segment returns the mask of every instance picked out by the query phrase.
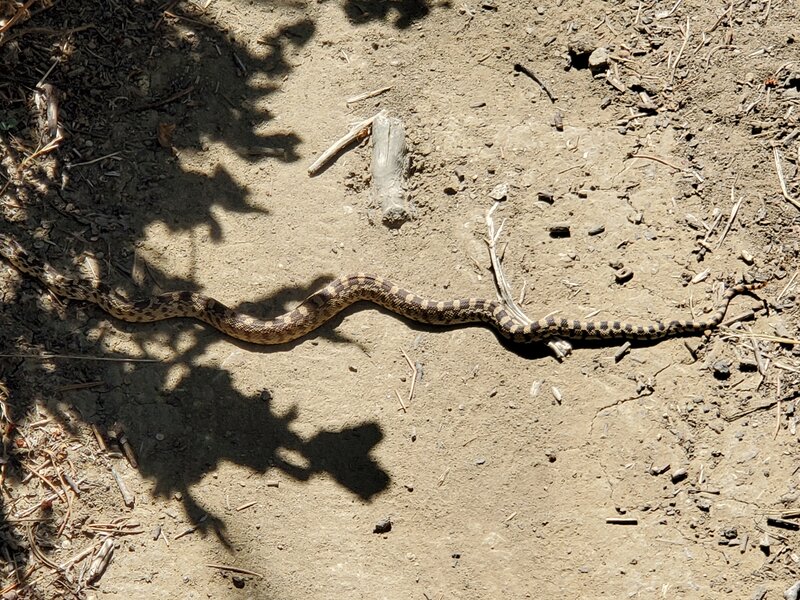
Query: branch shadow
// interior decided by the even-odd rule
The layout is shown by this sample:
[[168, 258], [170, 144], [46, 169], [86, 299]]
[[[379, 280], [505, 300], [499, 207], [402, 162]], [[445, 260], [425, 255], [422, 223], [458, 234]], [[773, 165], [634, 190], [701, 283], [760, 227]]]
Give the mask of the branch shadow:
[[[0, 118], [0, 139], [5, 185], [0, 192], [0, 232], [10, 235], [65, 273], [77, 273], [71, 257], [91, 249], [115, 286], [122, 275], [129, 277], [135, 246], [155, 223], [173, 232], [206, 227], [213, 243], [224, 244], [223, 229], [214, 211], [269, 218], [271, 212], [218, 158], [220, 150], [229, 150], [255, 167], [299, 161], [302, 134], [278, 126], [278, 116], [266, 104], [285, 78], [293, 75], [292, 53], [307, 46], [320, 34], [311, 3], [261, 0], [258, 5], [296, 11], [270, 35], [260, 37], [255, 48], [240, 41], [213, 14], [200, 11], [197, 3], [145, 1], [107, 6], [58, 2], [39, 13], [27, 25], [64, 33], [51, 44], [24, 36], [0, 45], [0, 101], [8, 101], [8, 109]], [[30, 422], [42, 405], [70, 435], [85, 434], [86, 424], [106, 426], [119, 421], [139, 455], [139, 473], [153, 481], [154, 493], [164, 496], [180, 492], [185, 513], [201, 529], [216, 532], [223, 544], [229, 544], [223, 518], [203, 508], [203, 499], [193, 496], [191, 487], [225, 460], [262, 474], [275, 469], [300, 482], [325, 472], [361, 501], [371, 502], [389, 485], [390, 477], [370, 454], [384, 436], [379, 424], [369, 420], [341, 430], [324, 430], [305, 440], [292, 429], [299, 409], [280, 415], [273, 407], [280, 390], [249, 396], [237, 391], [226, 370], [195, 364], [218, 334], [194, 325], [188, 351], [179, 339], [187, 327], [131, 325], [105, 319], [99, 312], [72, 302], [60, 307], [42, 287], [0, 263], [0, 354], [0, 382], [9, 387], [14, 420]], [[88, 356], [106, 353], [109, 330], [126, 330], [142, 354], [155, 342], [181, 353], [176, 361], [123, 369], [123, 364], [65, 360], [32, 360], [21, 355], [49, 353]], [[59, 96], [60, 117], [66, 136], [57, 150], [32, 163], [26, 161], [41, 145], [41, 124], [30, 100], [44, 72]], [[430, 13], [427, 1], [352, 2], [341, 5], [352, 24], [379, 21], [405, 29]], [[16, 536], [6, 516], [20, 507], [0, 494], [0, 538], [7, 551], [0, 560], [14, 559], [23, 572], [27, 564], [26, 539]], [[320, 286], [322, 277], [306, 286], [285, 288], [275, 295], [235, 308], [278, 315]], [[26, 477], [20, 466], [26, 449], [18, 431], [3, 432], [3, 484], [10, 490]], [[199, 289], [200, 283], [191, 278], [176, 278], [147, 264], [154, 281], [140, 292]], [[171, 393], [164, 392], [172, 365], [188, 365], [188, 372]], [[339, 343], [354, 343], [334, 330], [344, 313], [319, 333]], [[98, 382], [105, 385], [65, 393], [60, 386]], [[282, 457], [285, 450], [302, 459], [298, 465]], [[40, 534], [56, 538], [53, 527], [40, 527]], [[54, 511], [36, 514], [52, 521]], [[148, 374], [139, 382], [132, 374]]]

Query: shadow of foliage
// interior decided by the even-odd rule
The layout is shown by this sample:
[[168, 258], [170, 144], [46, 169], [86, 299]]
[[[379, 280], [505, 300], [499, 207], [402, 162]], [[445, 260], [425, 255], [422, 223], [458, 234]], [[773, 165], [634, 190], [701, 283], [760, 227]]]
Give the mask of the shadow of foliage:
[[[388, 21], [396, 13], [395, 17], [392, 22], [394, 26], [400, 29], [408, 28], [416, 22], [426, 17], [430, 12], [429, 3], [425, 0], [346, 0], [342, 6], [349, 20], [354, 24], [360, 24], [372, 21]], [[449, 6], [449, 2], [442, 6]]]
[[[252, 201], [249, 192], [217, 158], [218, 145], [253, 164], [297, 162], [301, 134], [280, 128], [266, 102], [293, 69], [289, 54], [309, 44], [319, 33], [313, 4], [263, 0], [259, 5], [288, 11], [287, 23], [250, 45], [240, 42], [224, 23], [192, 2], [139, 2], [106, 4], [61, 2], [35, 15], [23, 28], [0, 39], [0, 138], [4, 187], [0, 192], [0, 232], [9, 235], [65, 273], [76, 274], [74, 258], [84, 252], [94, 253], [115, 285], [130, 277], [135, 246], [155, 222], [177, 232], [205, 226], [213, 243], [225, 244], [214, 210], [269, 218], [269, 209]], [[44, 404], [69, 434], [76, 435], [88, 424], [106, 426], [119, 421], [139, 455], [139, 471], [154, 482], [154, 492], [165, 496], [180, 492], [188, 517], [201, 528], [214, 529], [226, 544], [224, 519], [205, 510], [190, 488], [224, 460], [263, 474], [274, 468], [301, 482], [325, 472], [362, 501], [369, 501], [389, 486], [389, 476], [369, 454], [384, 436], [378, 424], [369, 421], [341, 430], [324, 430], [304, 440], [290, 428], [298, 413], [277, 414], [272, 407], [274, 390], [250, 397], [236, 390], [224, 369], [195, 365], [217, 333], [198, 327], [189, 350], [182, 350], [174, 362], [136, 366], [137, 373], [148, 372], [144, 382], [129, 383], [123, 355], [119, 363], [25, 358], [46, 353], [89, 357], [106, 354], [104, 324], [83, 335], [85, 321], [107, 318], [95, 308], [55, 302], [40, 285], [0, 263], [0, 381], [10, 389], [9, 406], [17, 422], [29, 421]], [[351, 0], [341, 4], [352, 24], [379, 20], [403, 29], [430, 14], [425, 1], [376, 2]], [[57, 95], [64, 138], [57, 150], [29, 160], [42, 145], [43, 117], [31, 101], [44, 74]], [[112, 329], [126, 331], [142, 353], [156, 340], [178, 351], [178, 336], [187, 329], [173, 325], [141, 327], [109, 320]], [[277, 314], [321, 285], [321, 279], [299, 288], [288, 288], [258, 304], [236, 307], [262, 316]], [[14, 445], [20, 439], [15, 431], [4, 432], [4, 483], [9, 489], [24, 478], [22, 463], [32, 449]], [[151, 283], [135, 295], [165, 290], [197, 290], [202, 282], [172, 276], [146, 264]], [[0, 540], [24, 571], [27, 545], [0, 515]], [[163, 392], [171, 367], [177, 363], [190, 367], [173, 392]], [[105, 384], [67, 394], [57, 391], [60, 385], [98, 382]], [[286, 449], [303, 458], [303, 464], [293, 464], [280, 457]], [[51, 525], [40, 528], [39, 536], [57, 537]], [[336, 320], [320, 333], [343, 342], [332, 330]], [[0, 495], [0, 514], [13, 510]]]

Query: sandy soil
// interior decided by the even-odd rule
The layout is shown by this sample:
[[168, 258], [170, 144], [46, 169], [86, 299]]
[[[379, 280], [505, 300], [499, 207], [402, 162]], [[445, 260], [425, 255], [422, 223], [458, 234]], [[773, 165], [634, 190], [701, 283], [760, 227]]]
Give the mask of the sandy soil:
[[[508, 346], [483, 327], [440, 329], [418, 325], [369, 306], [354, 307], [299, 342], [273, 347], [251, 347], [191, 321], [125, 324], [86, 304], [59, 301], [35, 281], [0, 263], [0, 399], [5, 398], [2, 503], [2, 581], [8, 597], [243, 598], [778, 598], [799, 579], [797, 460], [798, 346], [745, 335], [797, 337], [796, 283], [800, 213], [781, 193], [772, 147], [779, 149], [789, 196], [798, 198], [799, 22], [794, 2], [706, 3], [572, 2], [258, 1], [215, 0], [207, 2], [57, 3], [9, 29], [0, 40], [0, 122], [3, 164], [0, 229], [63, 272], [103, 280], [131, 297], [182, 289], [200, 291], [249, 314], [275, 316], [340, 273], [374, 271], [430, 298], [495, 297], [483, 223], [495, 186], [506, 183], [509, 191], [496, 216], [504, 222], [504, 267], [528, 314], [644, 321], [701, 316], [718, 301], [723, 284], [769, 279], [761, 298], [737, 297], [727, 316], [753, 311], [754, 318], [712, 335], [636, 344], [618, 361], [618, 344], [579, 343], [561, 362], [544, 346]], [[398, 228], [386, 227], [370, 198], [370, 141], [351, 148], [315, 178], [306, 167], [351, 125], [382, 110], [404, 121], [409, 149], [409, 201], [415, 218]], [[65, 139], [51, 152], [30, 158], [43, 141], [33, 88], [44, 75], [57, 91]], [[114, 530], [112, 560], [100, 580], [87, 584], [89, 561], [69, 562], [85, 548], [98, 548]], [[138, 463], [132, 466], [107, 433], [121, 428]], [[132, 509], [124, 505], [112, 468], [136, 498]], [[389, 85], [381, 96], [348, 105], [348, 97]], [[64, 474], [81, 484], [48, 504], [41, 499], [68, 487]], [[551, 237], [550, 226], [569, 223], [569, 237]], [[413, 397], [408, 398], [413, 376], [403, 352], [418, 368]], [[109, 450], [102, 450], [91, 427], [104, 434]], [[618, 282], [621, 267], [634, 275]]]

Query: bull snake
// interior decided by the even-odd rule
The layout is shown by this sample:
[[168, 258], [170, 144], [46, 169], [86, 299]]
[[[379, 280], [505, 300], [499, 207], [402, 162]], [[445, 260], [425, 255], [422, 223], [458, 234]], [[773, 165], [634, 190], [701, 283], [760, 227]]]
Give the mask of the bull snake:
[[166, 293], [136, 301], [125, 299], [103, 283], [91, 284], [63, 276], [49, 265], [35, 260], [16, 241], [5, 235], [0, 235], [0, 255], [18, 270], [34, 278], [59, 297], [93, 303], [114, 317], [127, 322], [151, 322], [180, 317], [197, 319], [236, 339], [256, 344], [271, 345], [286, 343], [304, 336], [322, 325], [348, 306], [360, 301], [367, 301], [414, 321], [436, 325], [453, 325], [485, 322], [507, 339], [523, 343], [545, 340], [556, 337], [572, 339], [615, 339], [652, 340], [681, 335], [696, 335], [715, 328], [721, 323], [731, 299], [738, 295], [763, 287], [764, 283], [734, 285], [726, 291], [718, 308], [706, 320], [677, 320], [639, 324], [616, 321], [583, 321], [549, 317], [528, 323], [519, 322], [499, 301], [476, 298], [447, 301], [434, 301], [415, 294], [381, 277], [362, 273], [340, 277], [309, 296], [296, 308], [271, 320], [262, 320], [236, 312], [215, 299], [198, 293], [186, 291]]

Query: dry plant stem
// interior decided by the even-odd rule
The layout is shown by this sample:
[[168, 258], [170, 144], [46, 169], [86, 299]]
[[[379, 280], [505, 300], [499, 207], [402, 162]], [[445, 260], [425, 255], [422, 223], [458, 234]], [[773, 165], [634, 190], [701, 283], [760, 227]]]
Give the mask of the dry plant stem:
[[30, 472], [43, 481], [45, 485], [55, 492], [60, 499], [61, 490], [59, 490], [46, 478], [42, 475], [35, 469], [31, 466], [27, 464], [23, 464], [23, 467]]
[[96, 547], [92, 546], [89, 546], [60, 565], [59, 564], [59, 569], [66, 569], [71, 566], [80, 562], [90, 555], [94, 553]]
[[345, 147], [354, 141], [363, 139], [370, 133], [374, 120], [380, 115], [385, 115], [386, 111], [381, 111], [372, 117], [363, 121], [355, 126], [346, 134], [325, 151], [314, 163], [308, 167], [307, 171], [310, 177], [314, 175]]
[[112, 474], [120, 492], [122, 496], [124, 504], [129, 508], [133, 508], [135, 501], [135, 496], [130, 492], [121, 476], [116, 470], [117, 469], [112, 468]]
[[195, 88], [195, 85], [191, 85], [186, 88], [175, 93], [163, 99], [155, 101], [140, 107], [130, 108], [123, 112], [123, 114], [127, 114], [136, 112], [140, 112], [153, 109], [158, 108], [164, 105], [169, 104], [193, 92]]
[[401, 410], [405, 413], [407, 413], [407, 408], [404, 403], [398, 391], [395, 388], [394, 392], [397, 398], [401, 408], [399, 409]]
[[[8, 521], [19, 521], [32, 514], [41, 508], [41, 501], [33, 506], [23, 510], [9, 517]], [[60, 498], [64, 492], [57, 489], [56, 493], [52, 494], [44, 499], [44, 502], [52, 502]], [[83, 478], [76, 483], [80, 484], [84, 483], [87, 479]]]
[[415, 365], [410, 359], [405, 351], [401, 348], [401, 352], [403, 355], [412, 372], [411, 377], [411, 385], [408, 396], [407, 401], [410, 403], [413, 397], [415, 389], [418, 373], [418, 371]]
[[[740, 199], [732, 205], [730, 216], [725, 228], [722, 233], [715, 247], [720, 248], [731, 228], [743, 200], [741, 196]], [[735, 191], [735, 181], [731, 188], [731, 201], [734, 202]]]
[[43, 147], [38, 149], [32, 154], [23, 160], [20, 166], [23, 167], [40, 156], [44, 155], [57, 149], [64, 138], [60, 135], [59, 135], [48, 143]]
[[757, 339], [774, 342], [776, 343], [790, 345], [800, 345], [800, 339], [779, 337], [767, 334], [751, 333], [744, 333], [732, 331], [729, 331], [724, 334], [724, 338], [740, 338]]
[[676, 57], [672, 68], [668, 85], [671, 87], [673, 83], [675, 75], [676, 70], [687, 44], [690, 34], [690, 19], [688, 15], [686, 21], [686, 26], [683, 43]]
[[386, 92], [392, 89], [392, 86], [385, 86], [380, 88], [350, 97], [345, 101], [348, 105], [368, 99], [377, 96]]
[[[509, 312], [522, 323], [526, 325], [532, 323], [531, 319], [525, 314], [515, 300], [511, 287], [505, 277], [500, 259], [497, 254], [496, 245], [503, 228], [504, 222], [496, 230], [493, 217], [494, 213], [501, 203], [496, 201], [488, 211], [485, 218], [488, 232], [488, 239], [486, 239], [496, 286], [505, 308]], [[572, 345], [566, 340], [556, 337], [548, 340], [546, 344], [560, 361], [572, 351]]]
[[35, 539], [35, 530], [39, 523], [34, 523], [27, 528], [27, 537], [30, 548], [33, 553], [40, 562], [48, 567], [57, 571], [62, 571], [59, 566], [48, 559], [39, 548]]
[[779, 372], [777, 375], [777, 388], [776, 393], [777, 401], [776, 424], [775, 433], [774, 431], [773, 439], [776, 439], [780, 429], [781, 418], [782, 412], [782, 402], [781, 398], [782, 394], [782, 379]]
[[800, 270], [796, 270], [788, 282], [776, 298], [776, 303], [781, 300], [782, 297], [787, 293], [794, 283], [797, 277], [800, 272]]
[[766, 376], [766, 372], [769, 365], [770, 359], [765, 359], [762, 354], [757, 342], [756, 338], [752, 336], [752, 331], [748, 326], [747, 332], [750, 336], [749, 338], [751, 347], [752, 347], [757, 364], [759, 373], [763, 376]]
[[495, 229], [493, 214], [499, 206], [500, 202], [495, 202], [486, 214], [486, 223], [489, 237], [486, 241], [489, 251], [492, 269], [497, 289], [507, 309], [513, 312], [514, 316], [526, 324], [531, 321], [519, 308], [514, 299], [509, 285], [502, 270], [501, 261], [497, 254], [496, 245], [505, 223], [505, 221], [502, 222], [499, 228]]
[[1, 596], [16, 589], [21, 586], [25, 586], [30, 585], [31, 582], [27, 582], [27, 580], [33, 573], [38, 567], [38, 563], [30, 566], [24, 574], [20, 577], [19, 581], [13, 583], [1, 589], [0, 590], [0, 596]]
[[112, 153], [93, 159], [86, 161], [75, 163], [70, 163], [66, 165], [66, 169], [71, 169], [79, 166], [83, 166], [90, 165], [103, 160], [107, 159], [122, 160], [119, 150]]
[[717, 29], [726, 18], [730, 19], [732, 14], [733, 7], [735, 2], [732, 1], [730, 5], [726, 7], [722, 14], [715, 23], [710, 29], [705, 32], [707, 33], [711, 33]]
[[265, 576], [257, 572], [241, 568], [230, 566], [218, 564], [207, 564], [206, 566], [210, 568], [228, 571], [242, 574], [255, 576], [263, 579]]
[[707, 230], [707, 232], [702, 241], [705, 248], [711, 250], [710, 246], [707, 244], [711, 236], [716, 229], [720, 222], [722, 218], [722, 212], [717, 208], [715, 208], [712, 214], [714, 220], [711, 225]]
[[96, 27], [93, 23], [84, 25], [67, 29], [58, 29], [47, 27], [33, 27], [15, 30], [12, 34], [2, 40], [2, 44], [7, 44], [13, 40], [28, 34], [41, 35], [64, 36]]
[[29, 9], [37, 0], [27, 0], [24, 5], [20, 6], [17, 11], [0, 29], [0, 34], [5, 32], [18, 22], [24, 19], [29, 13]]
[[786, 200], [796, 208], [800, 210], [800, 201], [792, 197], [789, 193], [783, 172], [781, 161], [781, 157], [778, 149], [774, 147], [773, 149], [775, 165], [783, 196]]
[[637, 158], [653, 160], [653, 161], [658, 162], [676, 170], [690, 175], [696, 178], [700, 183], [704, 182], [704, 180], [697, 172], [682, 168], [671, 163], [661, 158], [656, 156], [640, 154], [637, 154], [630, 157], [632, 160]]

